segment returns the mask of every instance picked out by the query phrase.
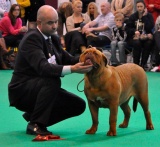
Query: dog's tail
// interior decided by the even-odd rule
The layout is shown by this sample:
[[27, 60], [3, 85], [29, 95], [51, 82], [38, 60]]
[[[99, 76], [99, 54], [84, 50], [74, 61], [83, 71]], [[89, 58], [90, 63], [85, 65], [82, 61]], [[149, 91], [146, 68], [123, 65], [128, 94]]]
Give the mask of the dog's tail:
[[136, 112], [137, 107], [138, 103], [137, 99], [134, 97], [133, 102], [133, 111]]

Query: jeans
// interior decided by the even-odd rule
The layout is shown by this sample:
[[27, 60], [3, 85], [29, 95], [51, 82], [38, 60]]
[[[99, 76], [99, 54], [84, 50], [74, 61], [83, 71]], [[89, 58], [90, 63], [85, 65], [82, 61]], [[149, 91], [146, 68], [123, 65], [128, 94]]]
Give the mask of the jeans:
[[[122, 41], [119, 41], [115, 40], [117, 41], [112, 41], [111, 44], [111, 63], [114, 64], [119, 64], [120, 63], [121, 64], [126, 63], [126, 59], [125, 50], [126, 42]], [[116, 57], [116, 52], [117, 48], [119, 51], [119, 62]]]

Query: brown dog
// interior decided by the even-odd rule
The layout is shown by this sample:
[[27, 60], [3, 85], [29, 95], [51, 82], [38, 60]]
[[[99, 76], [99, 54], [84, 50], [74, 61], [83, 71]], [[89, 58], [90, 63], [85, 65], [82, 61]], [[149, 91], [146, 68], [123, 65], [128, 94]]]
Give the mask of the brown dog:
[[118, 108], [119, 104], [124, 114], [124, 118], [123, 122], [118, 126], [121, 128], [125, 128], [128, 126], [130, 117], [130, 108], [128, 103], [132, 95], [134, 97], [133, 110], [136, 111], [137, 103], [139, 102], [143, 109], [146, 121], [146, 130], [153, 130], [154, 128], [151, 119], [150, 112], [148, 106], [148, 84], [146, 75], [143, 69], [139, 66], [133, 63], [129, 63], [115, 67], [107, 65], [107, 59], [104, 54], [93, 47], [88, 49], [83, 53], [82, 53], [80, 57], [80, 61], [86, 64], [93, 64], [93, 69], [89, 73], [85, 74], [85, 84], [84, 91], [87, 98], [90, 111], [92, 118], [92, 125], [90, 129], [86, 131], [86, 134], [93, 134], [97, 131], [98, 123], [98, 110], [100, 107], [109, 108], [110, 112], [109, 121], [110, 126], [109, 130], [107, 134], [109, 136], [116, 136], [116, 125]]

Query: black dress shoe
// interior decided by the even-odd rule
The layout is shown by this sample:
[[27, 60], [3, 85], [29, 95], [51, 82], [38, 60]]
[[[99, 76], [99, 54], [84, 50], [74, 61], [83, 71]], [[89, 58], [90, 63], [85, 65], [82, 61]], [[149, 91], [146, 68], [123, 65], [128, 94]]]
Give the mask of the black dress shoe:
[[30, 121], [30, 114], [26, 112], [22, 115], [24, 119], [28, 122]]
[[41, 127], [38, 125], [33, 123], [29, 123], [27, 126], [26, 133], [32, 135], [52, 135], [52, 132], [48, 131], [46, 127]]

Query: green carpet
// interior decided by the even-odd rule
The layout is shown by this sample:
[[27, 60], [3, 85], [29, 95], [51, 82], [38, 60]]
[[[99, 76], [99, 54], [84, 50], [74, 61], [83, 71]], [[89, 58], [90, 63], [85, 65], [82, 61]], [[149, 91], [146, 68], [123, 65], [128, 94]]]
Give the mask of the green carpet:
[[[22, 112], [19, 111], [12, 107], [9, 107], [8, 97], [7, 86], [10, 80], [12, 74], [12, 70], [4, 71], [0, 70], [0, 124], [0, 146], [3, 147], [9, 146], [16, 147], [39, 147], [43, 146], [48, 147], [70, 147], [74, 146], [83, 147], [135, 147], [160, 147], [160, 73], [155, 73], [147, 72], [148, 79], [149, 83], [149, 92], [150, 108], [152, 119], [155, 129], [151, 131], [145, 130], [146, 125], [142, 109], [139, 104], [136, 113], [132, 112], [129, 127], [125, 129], [118, 128], [118, 124], [122, 123], [123, 117], [123, 112], [119, 109], [117, 121], [117, 136], [111, 137], [106, 136], [106, 132], [108, 131], [109, 127], [108, 121], [109, 113], [109, 109], [100, 109], [99, 114], [99, 127], [97, 133], [94, 135], [86, 135], [85, 132], [91, 125], [91, 120], [90, 113], [88, 107], [86, 109], [84, 113], [80, 116], [68, 119], [53, 126], [49, 127], [49, 130], [56, 134], [60, 135], [64, 140], [53, 141], [39, 142], [34, 142], [30, 141], [35, 137], [25, 134], [25, 131], [27, 123], [22, 117]], [[80, 96], [86, 100], [85, 96], [83, 92], [78, 92], [76, 87], [79, 81], [83, 78], [83, 74], [72, 74], [62, 78], [62, 87]], [[81, 83], [79, 87], [80, 90], [83, 90], [83, 83]], [[132, 99], [129, 104], [132, 108]]]

